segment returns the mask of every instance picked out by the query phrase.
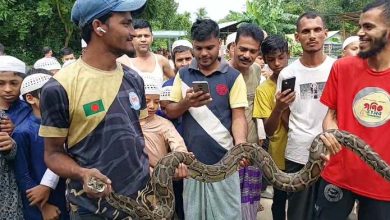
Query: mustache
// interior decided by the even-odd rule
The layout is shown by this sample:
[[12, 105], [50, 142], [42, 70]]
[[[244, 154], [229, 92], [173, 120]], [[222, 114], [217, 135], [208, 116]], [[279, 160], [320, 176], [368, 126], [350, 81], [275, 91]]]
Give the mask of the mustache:
[[249, 58], [241, 57], [239, 57], [239, 61], [250, 62], [251, 62], [253, 61]]

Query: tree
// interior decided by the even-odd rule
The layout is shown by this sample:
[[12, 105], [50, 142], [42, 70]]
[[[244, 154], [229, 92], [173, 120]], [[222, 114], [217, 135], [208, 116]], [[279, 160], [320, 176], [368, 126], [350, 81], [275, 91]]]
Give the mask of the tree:
[[203, 19], [208, 18], [208, 14], [206, 9], [203, 7], [200, 8], [199, 7], [195, 13], [196, 17], [196, 19]]
[[298, 16], [287, 12], [283, 8], [284, 0], [247, 0], [246, 5], [247, 6], [246, 11], [242, 13], [230, 11], [229, 15], [227, 15], [222, 21], [240, 21], [254, 23], [258, 25], [263, 29], [269, 33], [274, 34], [278, 34], [283, 35], [289, 33], [295, 29], [295, 21]]
[[[71, 22], [70, 15], [75, 0], [0, 0], [0, 31], [0, 42], [5, 45], [7, 54], [15, 56], [31, 65], [38, 59], [43, 56], [41, 51], [44, 46], [50, 46], [54, 52], [58, 52], [62, 47], [70, 47], [79, 54], [81, 50], [80, 42], [81, 38], [79, 29]], [[154, 30], [183, 30], [187, 31], [191, 28], [190, 13], [178, 14], [177, 11], [178, 4], [173, 0], [149, 0], [142, 17], [150, 21]]]
[[[177, 1], [171, 0], [149, 0], [146, 8], [144, 13], [142, 14], [141, 18], [148, 20], [151, 23], [153, 30], [177, 30], [186, 31], [188, 34], [192, 25], [190, 13], [186, 12], [182, 14], [177, 13], [178, 5]], [[159, 39], [154, 41], [152, 47], [154, 50], [162, 48], [168, 49], [169, 44], [167, 39]]]

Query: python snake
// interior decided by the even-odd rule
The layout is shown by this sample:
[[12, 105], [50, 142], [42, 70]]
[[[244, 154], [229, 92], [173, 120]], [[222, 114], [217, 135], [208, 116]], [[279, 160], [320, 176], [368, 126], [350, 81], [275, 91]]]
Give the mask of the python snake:
[[[269, 182], [275, 187], [281, 190], [291, 192], [299, 191], [308, 187], [318, 180], [325, 163], [321, 158], [321, 154], [327, 151], [319, 135], [313, 141], [309, 150], [310, 151], [308, 163], [299, 171], [295, 173], [285, 173], [279, 170], [269, 154], [258, 145], [246, 143], [240, 144], [232, 148], [217, 164], [211, 165], [206, 165], [196, 160], [191, 154], [182, 152], [173, 152], [162, 158], [154, 169], [151, 178], [146, 186], [139, 194], [136, 200], [130, 198], [113, 192], [105, 198], [108, 203], [116, 209], [125, 213], [134, 219], [171, 219], [174, 212], [174, 206], [175, 204], [172, 183], [172, 179], [176, 169], [180, 163], [184, 163], [188, 168], [190, 177], [196, 180], [204, 182], [215, 182], [223, 180], [238, 170], [240, 161], [244, 158], [248, 159], [251, 164], [261, 169]], [[351, 150], [356, 154], [370, 166], [379, 174], [390, 182], [390, 166], [383, 160], [379, 156], [369, 145], [356, 136], [345, 131], [337, 130], [328, 130], [327, 133], [333, 134], [340, 143]], [[96, 180], [92, 180], [89, 185], [99, 191], [104, 190], [104, 184]]]

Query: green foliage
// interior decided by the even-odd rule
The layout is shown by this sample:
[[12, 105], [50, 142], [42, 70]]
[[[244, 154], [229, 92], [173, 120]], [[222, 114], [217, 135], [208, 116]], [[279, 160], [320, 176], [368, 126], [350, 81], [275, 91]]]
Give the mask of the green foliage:
[[195, 11], [196, 19], [203, 19], [208, 18], [208, 14], [206, 8], [203, 7], [196, 10], [198, 11], [196, 13]]
[[74, 34], [74, 27], [70, 20], [70, 11], [74, 1], [67, 0], [43, 0], [37, 1], [31, 0], [27, 1], [15, 0], [7, 0], [2, 2], [0, 9], [0, 26], [5, 27], [0, 29], [0, 35], [1, 43], [5, 45], [6, 49], [6, 53], [17, 57], [31, 65], [39, 58], [43, 56], [41, 51], [44, 46], [50, 46], [54, 51], [58, 51], [65, 46], [69, 45], [75, 49], [79, 48], [80, 42], [78, 36]]
[[[15, 56], [24, 61], [30, 66], [38, 59], [43, 56], [41, 51], [44, 46], [50, 46], [57, 55], [61, 48], [66, 47], [71, 47], [78, 55], [81, 51], [80, 32], [76, 26], [71, 22], [70, 15], [74, 0], [0, 0], [0, 31], [0, 41], [6, 48], [6, 53]], [[145, 11], [142, 17], [150, 20], [154, 30], [183, 30], [187, 31], [191, 28], [190, 13], [178, 14], [177, 11], [178, 4], [173, 0], [149, 0]]]

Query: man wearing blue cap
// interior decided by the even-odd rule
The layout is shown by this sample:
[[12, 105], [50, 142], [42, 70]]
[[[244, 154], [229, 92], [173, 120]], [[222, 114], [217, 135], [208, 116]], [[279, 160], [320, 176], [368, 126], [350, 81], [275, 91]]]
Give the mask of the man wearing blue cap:
[[[144, 140], [139, 122], [140, 111], [146, 107], [143, 81], [135, 71], [126, 67], [122, 67], [116, 60], [119, 56], [134, 51], [132, 41], [135, 36], [132, 20], [132, 15], [139, 12], [144, 7], [146, 0], [76, 0], [71, 13], [72, 21], [82, 29], [82, 37], [88, 45], [86, 50], [82, 57], [59, 72], [43, 87], [41, 95], [42, 123], [39, 134], [45, 138], [45, 161], [48, 167], [60, 176], [69, 178], [67, 195], [71, 208], [71, 219], [122, 219], [126, 216], [106, 203], [105, 199], [99, 199], [114, 191], [128, 197], [136, 197], [139, 190], [144, 188], [149, 177], [149, 169], [148, 158], [144, 150]], [[87, 183], [93, 178], [98, 179], [108, 185], [103, 192], [98, 192], [88, 187]]]

